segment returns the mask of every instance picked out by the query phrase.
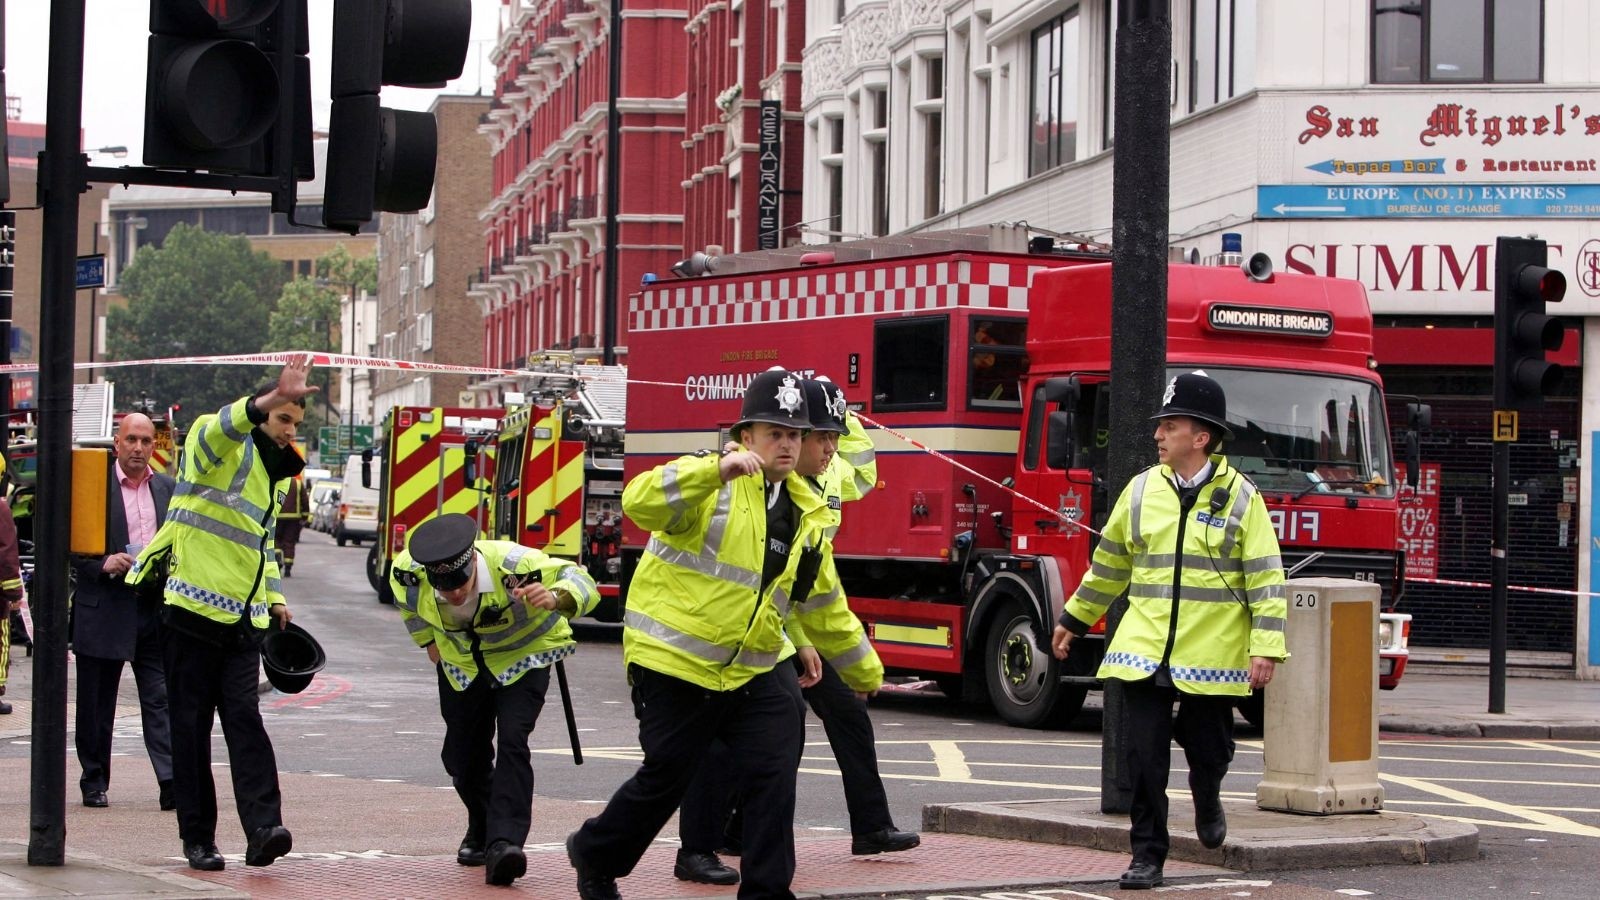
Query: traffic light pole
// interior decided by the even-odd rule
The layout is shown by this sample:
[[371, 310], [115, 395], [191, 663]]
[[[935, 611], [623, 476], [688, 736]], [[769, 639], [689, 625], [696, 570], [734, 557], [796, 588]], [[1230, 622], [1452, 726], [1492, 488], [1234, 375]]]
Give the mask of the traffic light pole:
[[1492, 505], [1491, 575], [1492, 588], [1490, 634], [1489, 713], [1505, 713], [1506, 702], [1508, 590], [1508, 515], [1511, 442], [1496, 438], [1492, 451], [1493, 500]]
[[[1168, 0], [1124, 0], [1118, 6], [1116, 37], [1116, 89], [1114, 93], [1113, 234], [1110, 446], [1108, 458], [1110, 496], [1115, 497], [1134, 475], [1154, 460], [1149, 417], [1158, 403], [1165, 383], [1167, 270], [1170, 169], [1170, 127], [1168, 107], [1172, 29]], [[1126, 813], [1131, 807], [1131, 784], [1123, 763], [1123, 749], [1133, 740], [1124, 715], [1120, 680], [1108, 680], [1104, 690], [1101, 809], [1108, 814]], [[1108, 638], [1125, 605], [1118, 602], [1107, 615]], [[1047, 635], [1055, 623], [1046, 623]]]
[[606, 246], [604, 252], [604, 265], [606, 278], [602, 331], [603, 364], [616, 365], [617, 319], [620, 302], [620, 247], [621, 115], [619, 108], [622, 67], [622, 9], [624, 0], [610, 0], [609, 32], [607, 38], [608, 68], [607, 142], [606, 149]]
[[85, 19], [85, 0], [56, 0], [51, 5], [45, 150], [40, 165], [38, 190], [43, 212], [39, 377], [38, 473], [35, 512], [36, 563], [31, 604], [35, 626], [28, 864], [62, 866], [65, 848], [66, 672], [68, 565], [71, 504], [59, 500], [71, 496], [71, 439], [76, 240], [79, 196], [85, 186], [83, 157], [80, 150]]

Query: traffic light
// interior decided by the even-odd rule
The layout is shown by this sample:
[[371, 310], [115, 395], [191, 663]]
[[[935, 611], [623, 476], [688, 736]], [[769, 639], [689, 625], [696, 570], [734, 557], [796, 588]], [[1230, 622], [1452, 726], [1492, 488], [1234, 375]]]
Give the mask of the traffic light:
[[324, 196], [324, 223], [328, 228], [356, 233], [377, 211], [413, 212], [424, 208], [432, 191], [437, 153], [437, 125], [431, 113], [393, 110], [379, 106], [380, 86], [441, 87], [462, 72], [469, 41], [471, 18], [471, 0], [335, 0], [332, 69], [332, 101]]
[[[150, 166], [240, 175], [312, 177], [311, 116], [306, 0], [151, 0], [143, 159]], [[291, 128], [287, 155], [278, 152], [279, 128]]]
[[1562, 368], [1546, 360], [1546, 353], [1561, 348], [1564, 330], [1559, 320], [1545, 314], [1545, 304], [1563, 299], [1566, 287], [1564, 274], [1546, 267], [1548, 246], [1542, 240], [1506, 237], [1498, 237], [1496, 251], [1494, 398], [1496, 410], [1524, 409], [1537, 405], [1560, 385]]

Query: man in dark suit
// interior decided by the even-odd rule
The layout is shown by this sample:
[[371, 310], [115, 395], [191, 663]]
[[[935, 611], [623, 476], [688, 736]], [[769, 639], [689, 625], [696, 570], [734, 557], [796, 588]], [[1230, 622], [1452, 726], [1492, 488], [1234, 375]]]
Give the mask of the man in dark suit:
[[125, 661], [132, 663], [140, 701], [144, 741], [158, 780], [160, 809], [174, 810], [170, 729], [160, 621], [160, 582], [137, 589], [124, 583], [123, 577], [164, 520], [174, 489], [174, 480], [149, 468], [155, 428], [147, 416], [135, 412], [121, 419], [115, 441], [115, 461], [110, 470], [105, 556], [74, 556], [76, 580], [73, 619], [73, 645], [76, 657], [77, 693], [75, 741], [82, 772], [80, 784], [85, 807], [106, 807], [117, 690]]

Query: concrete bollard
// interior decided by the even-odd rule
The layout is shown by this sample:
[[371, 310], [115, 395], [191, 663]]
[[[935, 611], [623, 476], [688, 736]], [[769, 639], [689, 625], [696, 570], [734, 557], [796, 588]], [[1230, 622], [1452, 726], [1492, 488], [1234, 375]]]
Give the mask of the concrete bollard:
[[1271, 689], [1265, 696], [1264, 771], [1257, 789], [1257, 804], [1261, 809], [1320, 815], [1376, 811], [1382, 808], [1384, 791], [1378, 780], [1378, 674], [1377, 629], [1381, 588], [1370, 582], [1333, 578], [1291, 579], [1286, 586], [1288, 611], [1285, 636], [1290, 659], [1276, 670]]

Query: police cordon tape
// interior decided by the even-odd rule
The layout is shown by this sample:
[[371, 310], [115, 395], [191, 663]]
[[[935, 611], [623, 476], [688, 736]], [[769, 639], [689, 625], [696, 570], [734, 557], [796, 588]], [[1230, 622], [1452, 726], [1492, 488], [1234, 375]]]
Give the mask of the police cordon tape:
[[[1507, 590], [1519, 592], [1577, 597], [1600, 597], [1600, 592], [1512, 585], [1507, 585]], [[1412, 583], [1481, 588], [1493, 588], [1492, 583], [1458, 580], [1406, 576], [1406, 582]]]

